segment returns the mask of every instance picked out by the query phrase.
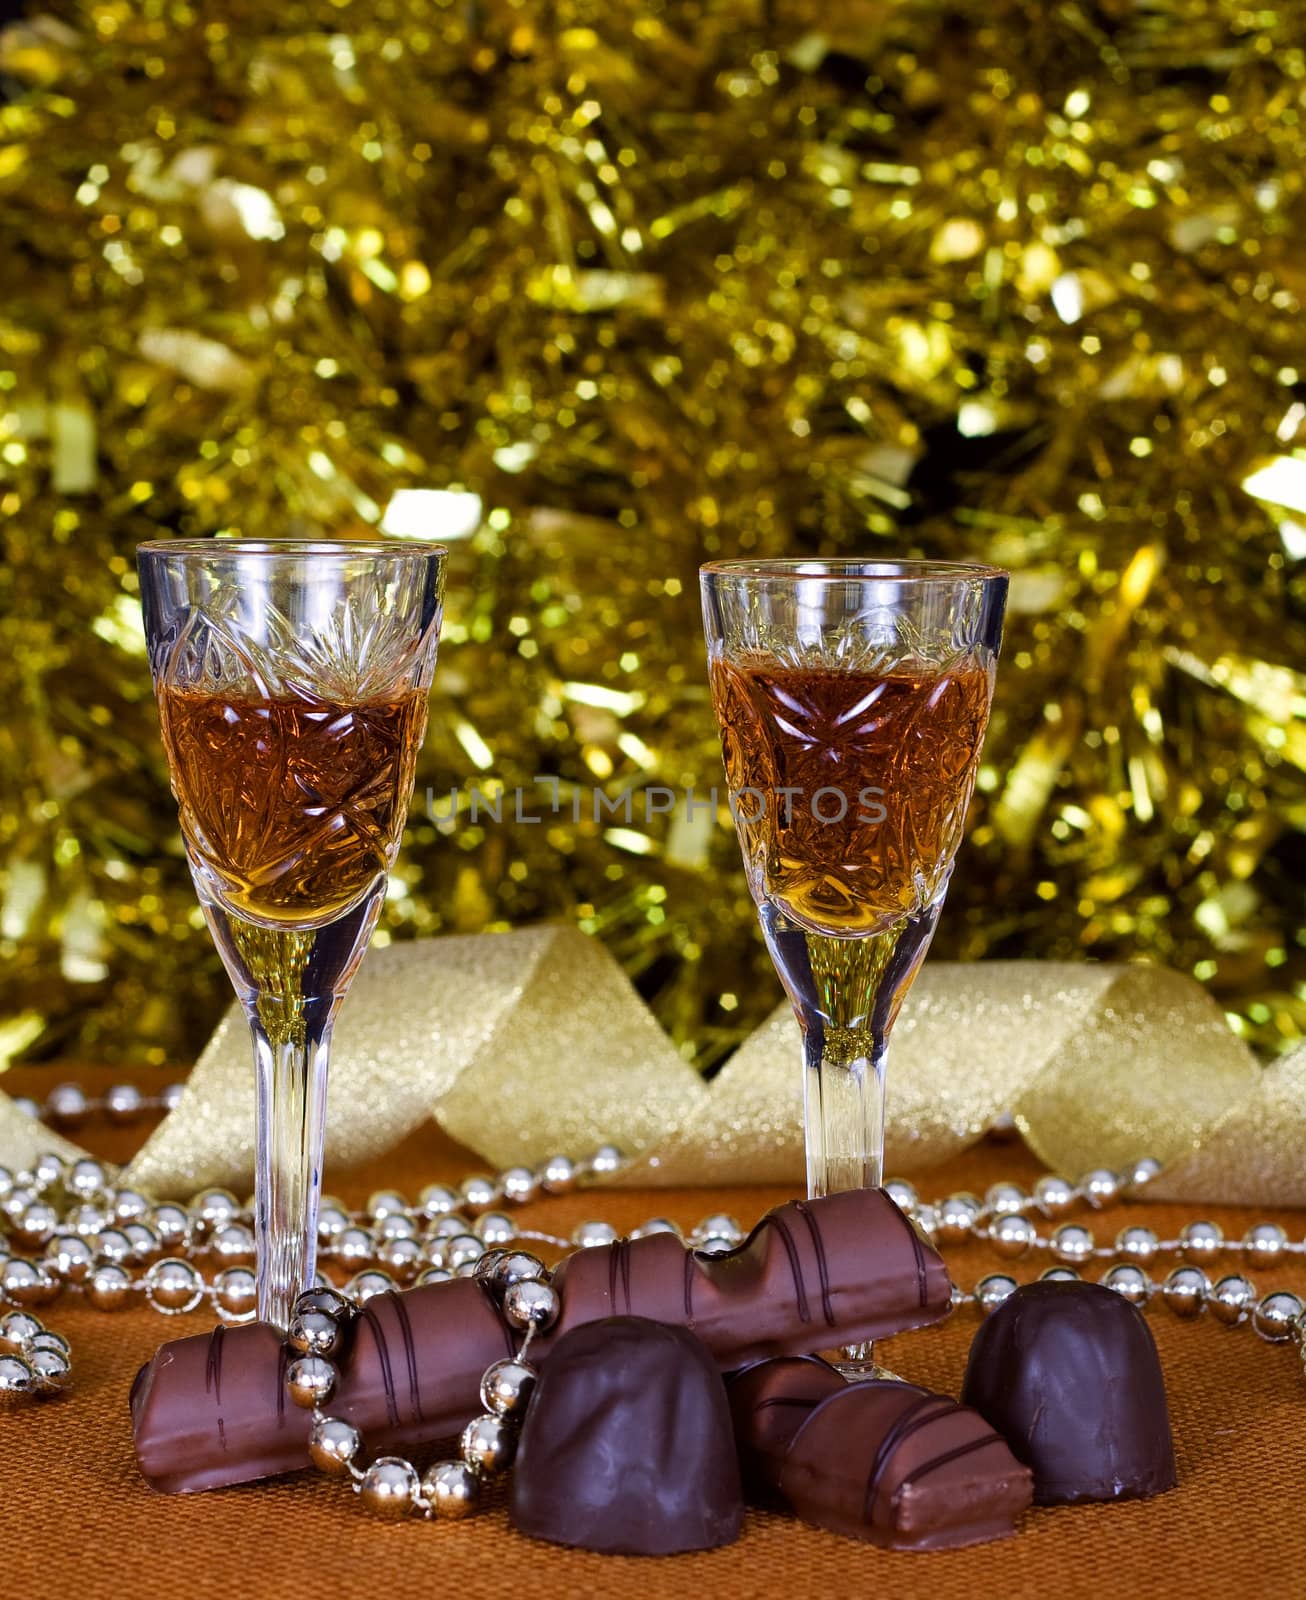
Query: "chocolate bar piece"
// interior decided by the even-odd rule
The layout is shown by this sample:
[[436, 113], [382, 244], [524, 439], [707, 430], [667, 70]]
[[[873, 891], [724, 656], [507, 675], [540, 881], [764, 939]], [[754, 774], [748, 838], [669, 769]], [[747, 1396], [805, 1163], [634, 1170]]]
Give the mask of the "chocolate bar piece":
[[687, 1330], [637, 1317], [616, 1317], [578, 1326], [558, 1340], [540, 1377], [522, 1431], [510, 1489], [510, 1516], [514, 1528], [535, 1538], [604, 1553], [664, 1555], [727, 1545], [738, 1537], [742, 1524], [743, 1502], [730, 1413], [722, 1377], [706, 1346]]
[[[1031, 1504], [1031, 1474], [979, 1414], [948, 1398], [895, 1380], [871, 1380], [846, 1386], [821, 1400], [796, 1429], [778, 1465], [777, 1490], [799, 1517], [815, 1526], [892, 1549], [920, 1551], [957, 1547], [999, 1538], [1014, 1532], [1015, 1518]], [[763, 1454], [767, 1470], [773, 1470], [776, 1458]]]
[[1033, 1469], [1035, 1502], [1042, 1505], [1153, 1496], [1176, 1485], [1176, 1469], [1164, 1385], [1155, 1343], [1143, 1315], [1114, 1291], [1099, 1285], [1066, 1281], [1038, 1281], [1019, 1288], [982, 1324], [972, 1344], [962, 1395], [1005, 1437], [1015, 1455]]
[[[777, 1207], [735, 1251], [713, 1257], [686, 1250], [672, 1235], [660, 1234], [577, 1252], [562, 1262], [555, 1277], [564, 1308], [555, 1330], [532, 1345], [532, 1361], [547, 1361], [551, 1348], [571, 1329], [617, 1312], [688, 1327], [706, 1343], [723, 1371], [766, 1357], [864, 1341], [940, 1320], [949, 1310], [951, 1287], [944, 1262], [882, 1190], [859, 1190]], [[136, 1447], [141, 1473], [158, 1490], [184, 1492], [243, 1482], [298, 1469], [306, 1464], [309, 1418], [284, 1399], [284, 1346], [272, 1328], [254, 1323], [165, 1344], [138, 1376], [131, 1395]], [[512, 1352], [517, 1342], [488, 1290], [474, 1280], [458, 1279], [368, 1301], [340, 1365], [340, 1385], [330, 1410], [360, 1427], [372, 1452], [404, 1451], [452, 1437], [479, 1408], [479, 1379], [489, 1363]]]
[[741, 1474], [746, 1494], [752, 1503], [778, 1509], [785, 1504], [778, 1487], [783, 1463], [793, 1438], [818, 1403], [849, 1386], [836, 1369], [816, 1356], [799, 1356], [760, 1361], [730, 1376], [727, 1390], [735, 1431]]

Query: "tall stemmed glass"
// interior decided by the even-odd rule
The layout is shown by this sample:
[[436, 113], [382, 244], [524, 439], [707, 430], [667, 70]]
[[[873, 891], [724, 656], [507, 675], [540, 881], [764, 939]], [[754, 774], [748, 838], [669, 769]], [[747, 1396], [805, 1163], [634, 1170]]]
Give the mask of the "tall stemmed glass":
[[298, 1293], [313, 1280], [332, 1025], [373, 932], [406, 818], [437, 652], [445, 552], [439, 546], [353, 542], [179, 540], [144, 544], [138, 550], [145, 628], [168, 761], [191, 871], [205, 919], [251, 1026], [257, 1082], [256, 1224], [259, 1317], [285, 1328]]
[[778, 560], [714, 562], [702, 568], [701, 581], [712, 690], [737, 829], [765, 940], [804, 1033], [807, 1186], [811, 1196], [883, 1182], [885, 1049], [901, 1003], [925, 956], [944, 899], [975, 778], [992, 695], [1007, 589], [1007, 574], [993, 567], [932, 562]]

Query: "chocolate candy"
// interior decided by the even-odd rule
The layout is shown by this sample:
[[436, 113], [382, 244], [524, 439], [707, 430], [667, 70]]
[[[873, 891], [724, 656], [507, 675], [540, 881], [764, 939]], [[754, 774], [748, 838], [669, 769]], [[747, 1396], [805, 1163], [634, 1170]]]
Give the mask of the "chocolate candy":
[[[720, 1256], [699, 1255], [665, 1233], [578, 1252], [563, 1262], [556, 1276], [564, 1307], [555, 1331], [533, 1343], [531, 1361], [547, 1361], [551, 1349], [571, 1328], [621, 1312], [690, 1327], [709, 1347], [723, 1371], [766, 1357], [861, 1341], [937, 1321], [949, 1312], [951, 1284], [942, 1261], [882, 1190], [860, 1190], [782, 1206], [769, 1213], [737, 1249]], [[153, 1487], [172, 1492], [193, 1491], [271, 1476], [306, 1465], [309, 1417], [285, 1401], [283, 1344], [272, 1328], [254, 1323], [165, 1344], [138, 1377], [131, 1396], [136, 1448], [141, 1471]], [[479, 1380], [488, 1364], [514, 1351], [518, 1336], [507, 1327], [491, 1294], [474, 1280], [458, 1279], [370, 1300], [340, 1363], [340, 1383], [330, 1410], [360, 1427], [373, 1453], [410, 1450], [452, 1437], [479, 1409]]]
[[779, 1499], [812, 1525], [896, 1550], [931, 1550], [973, 1544], [1012, 1533], [1015, 1519], [1031, 1503], [1031, 1475], [981, 1416], [947, 1397], [891, 1379], [845, 1384], [824, 1363], [787, 1360], [762, 1364], [733, 1381], [730, 1394], [745, 1481], [761, 1485], [765, 1499]]
[[779, 1488], [781, 1467], [793, 1437], [818, 1403], [848, 1386], [841, 1374], [817, 1356], [798, 1356], [758, 1362], [730, 1376], [727, 1391], [735, 1430], [742, 1478], [748, 1499], [760, 1505], [778, 1507], [784, 1504]]
[[973, 1341], [962, 1395], [1006, 1438], [1014, 1454], [1033, 1469], [1035, 1502], [1047, 1504], [1153, 1496], [1176, 1485], [1176, 1470], [1163, 1381], [1155, 1344], [1143, 1315], [1118, 1294], [1102, 1286], [1068, 1281], [1039, 1281], [1018, 1289], [984, 1322]]
[[538, 1539], [605, 1553], [660, 1556], [732, 1543], [741, 1531], [743, 1504], [730, 1412], [721, 1374], [704, 1344], [685, 1329], [634, 1317], [615, 1317], [576, 1327], [557, 1342], [541, 1375], [523, 1427], [510, 1489], [510, 1518], [516, 1529]]

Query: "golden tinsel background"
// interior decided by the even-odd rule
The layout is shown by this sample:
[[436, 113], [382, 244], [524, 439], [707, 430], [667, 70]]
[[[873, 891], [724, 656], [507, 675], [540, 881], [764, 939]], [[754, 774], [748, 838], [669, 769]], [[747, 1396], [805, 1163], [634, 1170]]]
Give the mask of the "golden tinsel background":
[[[132, 547], [147, 536], [375, 532], [399, 490], [451, 491], [407, 503], [424, 531], [455, 536], [449, 611], [420, 783], [436, 790], [436, 820], [416, 804], [380, 938], [572, 917], [613, 947], [687, 1054], [709, 1067], [777, 1000], [730, 830], [706, 817], [644, 816], [641, 789], [721, 783], [700, 644], [696, 566], [718, 553], [910, 553], [995, 559], [1015, 572], [998, 698], [981, 785], [937, 949], [958, 956], [1156, 958], [1206, 980], [1247, 1038], [1270, 1049], [1306, 1032], [1306, 340], [1306, 12], [1219, 0], [755, 3], [738, 0], [457, 0], [95, 0], [35, 7], [0, 36], [0, 490], [5, 562], [0, 577], [1, 1055], [178, 1058], [192, 1054], [227, 999], [180, 854], [143, 653]], [[470, 815], [473, 791], [525, 785], [542, 823]], [[636, 791], [630, 819], [591, 813], [593, 784]]]

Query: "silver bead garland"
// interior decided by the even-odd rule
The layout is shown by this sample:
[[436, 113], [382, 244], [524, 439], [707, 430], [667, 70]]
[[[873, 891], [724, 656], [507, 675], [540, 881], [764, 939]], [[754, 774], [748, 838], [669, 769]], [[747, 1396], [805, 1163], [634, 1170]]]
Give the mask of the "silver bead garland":
[[[556, 1317], [556, 1297], [541, 1262], [518, 1247], [523, 1242], [561, 1249], [602, 1247], [619, 1234], [603, 1219], [582, 1220], [568, 1237], [518, 1226], [508, 1209], [608, 1179], [626, 1163], [617, 1147], [605, 1143], [585, 1161], [555, 1154], [535, 1169], [521, 1166], [422, 1189], [414, 1206], [394, 1190], [377, 1191], [360, 1212], [324, 1196], [319, 1211], [319, 1258], [347, 1276], [339, 1292], [317, 1274], [324, 1305], [306, 1304], [296, 1322], [296, 1383], [303, 1403], [315, 1407], [314, 1461], [351, 1478], [366, 1504], [379, 1515], [457, 1517], [474, 1509], [482, 1481], [512, 1459], [515, 1423], [535, 1376], [524, 1356], [536, 1331]], [[105, 1313], [142, 1301], [164, 1315], [181, 1315], [207, 1304], [224, 1323], [252, 1321], [256, 1302], [252, 1208], [226, 1189], [208, 1188], [185, 1205], [158, 1202], [118, 1182], [113, 1167], [88, 1158], [69, 1163], [47, 1152], [22, 1173], [0, 1168], [0, 1403], [59, 1395], [69, 1387], [72, 1368], [68, 1344], [39, 1321], [34, 1311], [71, 1292]], [[1295, 1344], [1306, 1368], [1306, 1309], [1298, 1294], [1274, 1289], [1261, 1293], [1240, 1269], [1218, 1276], [1211, 1270], [1222, 1255], [1261, 1269], [1306, 1256], [1306, 1240], [1292, 1240], [1278, 1223], [1258, 1222], [1233, 1240], [1207, 1219], [1188, 1223], [1169, 1241], [1144, 1225], [1130, 1225], [1100, 1244], [1091, 1217], [1144, 1188], [1161, 1170], [1146, 1158], [1122, 1173], [1095, 1168], [1077, 1183], [1046, 1173], [1029, 1190], [1009, 1181], [992, 1184], [982, 1198], [964, 1191], [923, 1203], [912, 1184], [893, 1179], [885, 1188], [930, 1240], [944, 1246], [978, 1240], [1009, 1261], [1042, 1254], [1054, 1260], [1041, 1277], [1070, 1279], [1100, 1265], [1099, 1281], [1142, 1308], [1157, 1301], [1182, 1319], [1204, 1314], [1227, 1326], [1247, 1325], [1266, 1342]], [[464, 1431], [461, 1460], [439, 1463], [421, 1478], [403, 1458], [383, 1457], [364, 1470], [354, 1465], [363, 1444], [349, 1424], [327, 1414], [343, 1320], [374, 1295], [405, 1286], [488, 1273], [523, 1341], [517, 1357], [488, 1369], [481, 1388], [486, 1412]], [[42, 1105], [18, 1101], [32, 1116], [72, 1128], [100, 1111], [119, 1124], [176, 1106], [179, 1084], [151, 1097], [125, 1084], [90, 1098], [74, 1083], [54, 1087]], [[745, 1236], [737, 1218], [716, 1212], [686, 1235], [668, 1218], [652, 1217], [631, 1236], [670, 1232], [704, 1254], [728, 1252]], [[971, 1290], [954, 1289], [953, 1305], [990, 1314], [1017, 1288], [1017, 1279], [1000, 1270], [983, 1275]], [[1163, 1277], [1152, 1273], [1162, 1257], [1180, 1258]]]

